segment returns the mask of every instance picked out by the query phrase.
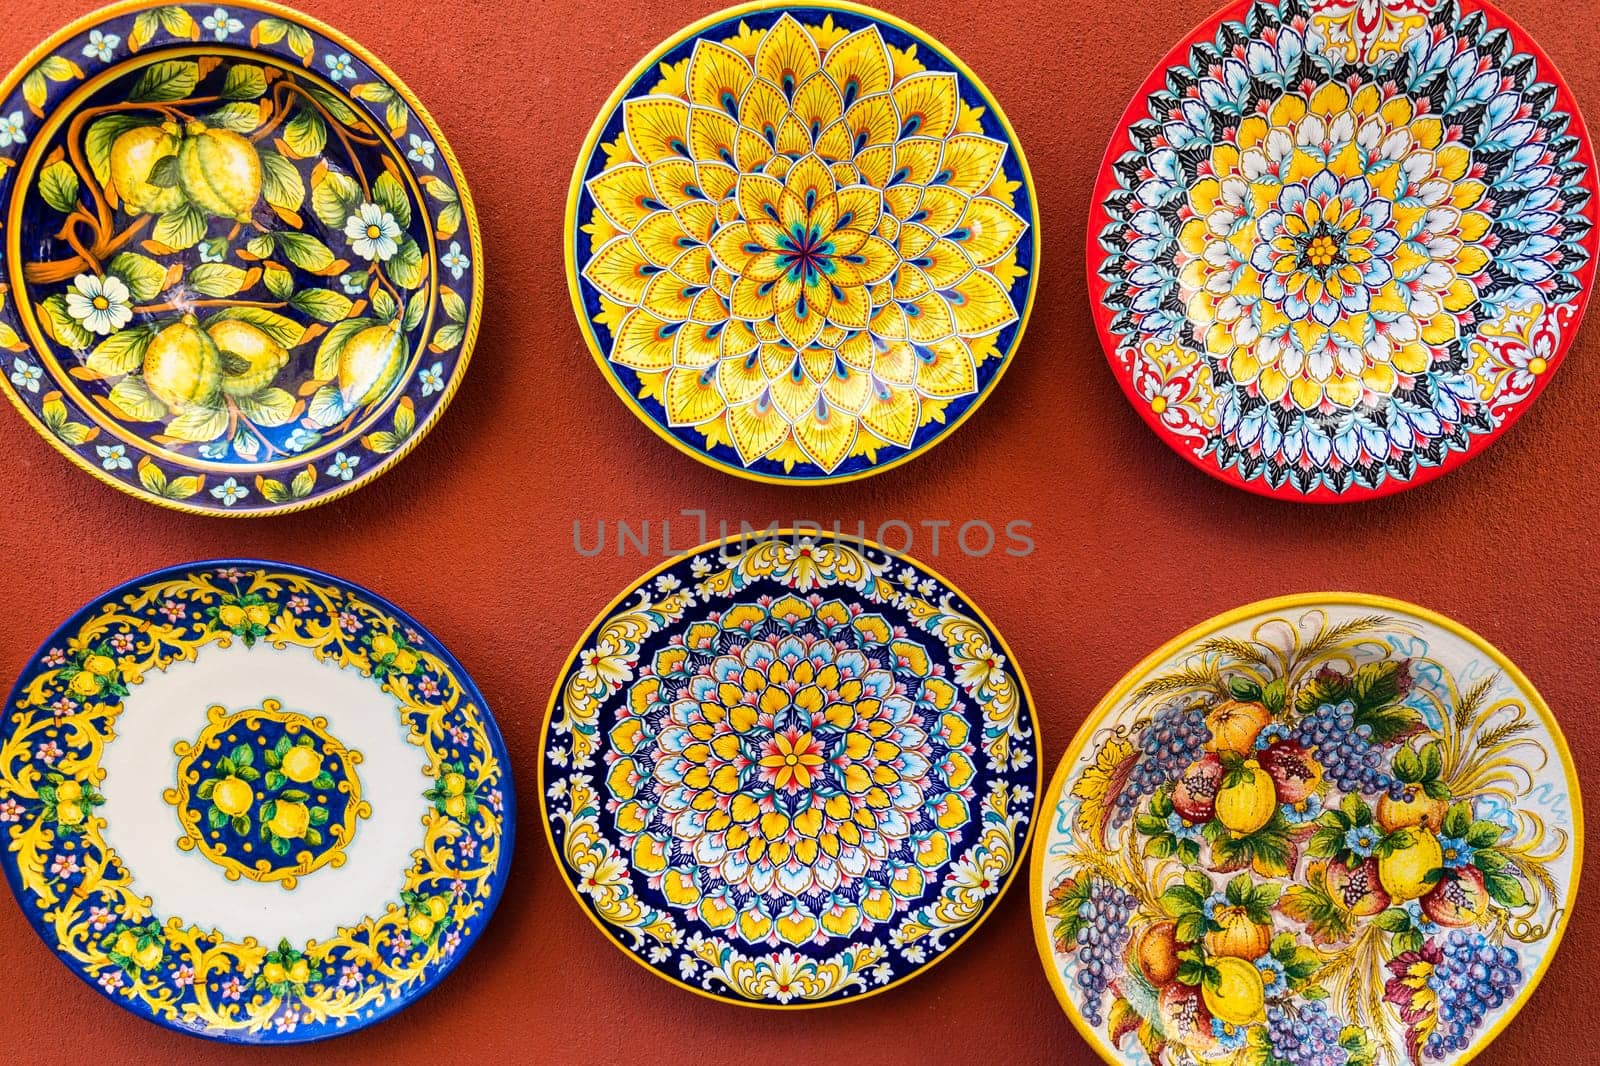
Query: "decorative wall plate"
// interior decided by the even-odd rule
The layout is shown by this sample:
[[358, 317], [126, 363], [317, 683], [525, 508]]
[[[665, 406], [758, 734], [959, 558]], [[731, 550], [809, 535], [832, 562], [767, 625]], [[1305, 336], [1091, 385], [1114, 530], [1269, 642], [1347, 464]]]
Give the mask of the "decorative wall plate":
[[1177, 45], [1135, 95], [1108, 150], [1091, 205], [1087, 262], [1093, 313], [1114, 373], [1136, 409], [1166, 443], [1211, 475], [1260, 494], [1332, 503], [1388, 494], [1437, 477], [1484, 449], [1533, 403], [1571, 344], [1593, 285], [1596, 249], [1594, 152], [1572, 94], [1540, 47], [1509, 18], [1480, 0], [1239, 0]]
[[676, 984], [714, 999], [760, 1007], [814, 1008], [875, 995], [941, 960], [979, 926], [1012, 880], [1031, 834], [1039, 784], [1037, 727], [1026, 686], [992, 624], [937, 573], [873, 544], [785, 532], [709, 543], [642, 576], [601, 614], [564, 666], [545, 723], [539, 787], [546, 829], [559, 866], [591, 920], [637, 962]]
[[0, 236], [4, 241], [0, 302], [0, 387], [33, 426], [75, 463], [123, 491], [184, 511], [244, 516], [298, 510], [347, 493], [384, 471], [414, 446], [442, 413], [465, 371], [481, 314], [478, 226], [460, 168], [432, 119], [393, 73], [353, 41], [308, 17], [269, 3], [120, 3], [90, 15], [51, 36], [0, 83]]
[[510, 863], [515, 807], [505, 750], [490, 712], [460, 664], [418, 624], [379, 596], [328, 575], [272, 562], [220, 561], [173, 567], [125, 583], [85, 605], [43, 645], [11, 692], [0, 732], [0, 827], [7, 843], [0, 861], [27, 919], [70, 970], [125, 1009], [171, 1028], [220, 1041], [292, 1044], [352, 1031], [398, 1011], [441, 981], [478, 937], [501, 896]]
[[1560, 943], [1577, 887], [1584, 839], [1576, 770], [1553, 714], [1519, 670], [1482, 638], [1438, 614], [1398, 601], [1353, 593], [1291, 596], [1242, 607], [1197, 626], [1143, 660], [1096, 708], [1070, 746], [1047, 793], [1048, 829], [1031, 862], [1036, 943], [1059, 1001], [1084, 1038], [1110, 1063], [1359, 1066], [1465, 1063], [1490, 1043], [1529, 998]]
[[890, 15], [850, 3], [763, 2], [729, 8], [682, 30], [641, 60], [606, 103], [580, 154], [568, 201], [566, 255], [573, 304], [595, 360], [619, 396], [663, 439], [710, 465], [759, 481], [825, 483], [861, 478], [905, 461], [948, 435], [978, 407], [1004, 372], [1022, 335], [1038, 276], [1038, 213], [1025, 159], [1002, 110], [970, 70], [937, 41]]

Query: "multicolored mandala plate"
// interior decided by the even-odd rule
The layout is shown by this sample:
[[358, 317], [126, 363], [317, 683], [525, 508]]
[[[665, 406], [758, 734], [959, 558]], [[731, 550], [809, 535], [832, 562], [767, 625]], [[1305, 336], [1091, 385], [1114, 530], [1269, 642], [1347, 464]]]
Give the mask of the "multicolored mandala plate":
[[1034, 927], [1047, 974], [1072, 1022], [1109, 1064], [1276, 1066], [1452, 1066], [1476, 1057], [1529, 999], [1559, 945], [1576, 892], [1583, 847], [1582, 806], [1574, 764], [1553, 714], [1518, 669], [1478, 636], [1442, 616], [1398, 601], [1345, 594], [1313, 594], [1252, 604], [1206, 622], [1149, 656], [1100, 703], [1065, 754], [1047, 795], [1052, 816], [1032, 864]]
[[1520, 28], [1483, 0], [1242, 0], [1229, 6], [1174, 49], [1134, 98], [1106, 155], [1091, 211], [1088, 258], [1092, 307], [1112, 369], [1136, 408], [1167, 444], [1210, 474], [1264, 495], [1333, 503], [1391, 493], [1440, 475], [1485, 448], [1530, 406], [1566, 353], [1588, 300], [1595, 269], [1595, 160], [1575, 100], [1548, 58]]
[[760, 480], [823, 483], [859, 478], [908, 460], [954, 430], [990, 393], [1020, 340], [1037, 278], [1038, 216], [1025, 160], [1002, 111], [972, 73], [946, 49], [903, 21], [852, 3], [758, 3], [728, 9], [686, 29], [646, 56], [607, 103], [580, 155], [568, 204], [567, 264], [574, 307], [599, 367], [636, 414], [676, 447], [721, 469]]
[[505, 749], [487, 707], [458, 663], [412, 620], [379, 597], [335, 578], [282, 564], [221, 561], [174, 567], [129, 582], [86, 605], [45, 642], [11, 692], [0, 738], [0, 859], [20, 906], [41, 937], [72, 971], [123, 1008], [171, 1028], [214, 1039], [250, 1043], [300, 1043], [358, 1029], [403, 1008], [444, 978], [480, 934], [500, 898], [510, 863], [515, 808]]
[[571, 656], [551, 702], [545, 730], [541, 786], [547, 829], [559, 864], [591, 919], [634, 959], [665, 978], [713, 998], [764, 1007], [819, 1007], [879, 992], [941, 959], [981, 923], [1011, 881], [1031, 833], [1038, 789], [1037, 731], [1026, 687], [991, 625], [936, 574], [871, 544], [788, 534], [709, 544], [646, 575], [604, 612]]
[[0, 229], [6, 266], [0, 296], [0, 390], [56, 448], [97, 477], [142, 498], [184, 510], [240, 516], [298, 510], [349, 492], [388, 468], [421, 439], [452, 397], [470, 356], [481, 307], [477, 221], [455, 158], [422, 106], [384, 65], [338, 32], [283, 7], [245, 0], [230, 5], [122, 2], [55, 33], [0, 84]]

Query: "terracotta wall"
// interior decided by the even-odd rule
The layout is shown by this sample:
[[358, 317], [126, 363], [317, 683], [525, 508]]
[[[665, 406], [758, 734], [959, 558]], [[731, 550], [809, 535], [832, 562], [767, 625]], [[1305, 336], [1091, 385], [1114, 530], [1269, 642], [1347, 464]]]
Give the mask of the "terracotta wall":
[[[1030, 520], [1036, 549], [1028, 558], [933, 556], [924, 532], [918, 551], [981, 604], [1008, 638], [1037, 698], [1050, 768], [1090, 707], [1142, 654], [1208, 615], [1262, 596], [1333, 587], [1396, 595], [1444, 611], [1483, 633], [1523, 666], [1562, 718], [1581, 769], [1598, 765], [1600, 720], [1594, 712], [1600, 482], [1593, 474], [1600, 379], [1600, 323], [1591, 322], [1543, 400], [1489, 453], [1436, 484], [1370, 505], [1319, 510], [1255, 498], [1204, 477], [1158, 441], [1127, 406], [1106, 367], [1084, 306], [1083, 228], [1094, 169], [1128, 96], [1173, 41], [1210, 13], [1215, 0], [884, 2], [957, 50], [1004, 104], [1029, 155], [1043, 210], [1044, 273], [1023, 349], [997, 393], [955, 437], [916, 462], [866, 482], [818, 491], [756, 486], [704, 468], [664, 445], [626, 411], [599, 376], [572, 320], [559, 239], [570, 166], [596, 112], [618, 79], [656, 42], [714, 6], [556, 0], [303, 0], [301, 7], [360, 39], [399, 72], [436, 115], [459, 154], [478, 199], [486, 245], [488, 311], [470, 374], [442, 426], [390, 475], [345, 500], [290, 518], [230, 522], [171, 514], [118, 494], [73, 469], [7, 409], [0, 414], [0, 673], [8, 682], [53, 625], [98, 590], [160, 564], [233, 554], [290, 560], [332, 571], [390, 596], [426, 623], [471, 669], [499, 718], [522, 784], [521, 827], [511, 890], [482, 943], [438, 991], [394, 1020], [326, 1045], [270, 1052], [272, 1063], [524, 1061], [1097, 1062], [1060, 1013], [1034, 955], [1024, 886], [1017, 886], [978, 936], [930, 973], [866, 1004], [787, 1015], [709, 1003], [655, 979], [601, 939], [558, 880], [531, 795], [539, 723], [557, 668], [594, 613], [647, 564], [637, 556], [582, 558], [573, 549], [573, 520], [652, 519], [699, 506], [715, 519], [847, 521]], [[0, 903], [0, 1060], [76, 1063], [262, 1062], [264, 1055], [169, 1034], [108, 1005], [52, 959], [10, 903]], [[1600, 915], [1582, 904], [1537, 996], [1480, 1063], [1556, 1065], [1600, 1061], [1600, 1014], [1590, 1004], [1600, 956]], [[1600, 32], [1593, 0], [1503, 0], [1560, 64], [1592, 121], [1600, 117]], [[87, 6], [87, 0], [4, 0], [0, 70]]]

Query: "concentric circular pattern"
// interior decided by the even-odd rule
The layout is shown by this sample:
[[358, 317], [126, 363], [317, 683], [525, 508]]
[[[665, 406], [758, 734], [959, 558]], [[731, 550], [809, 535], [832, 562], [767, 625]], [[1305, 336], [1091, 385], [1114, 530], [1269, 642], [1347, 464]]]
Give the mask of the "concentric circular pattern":
[[481, 313], [477, 219], [457, 162], [429, 115], [383, 63], [334, 30], [272, 3], [192, 4], [129, 0], [86, 16], [52, 35], [0, 83], [0, 390], [53, 447], [102, 481], [154, 503], [190, 512], [249, 516], [299, 510], [345, 494], [389, 468], [421, 440], [442, 413], [465, 372]]
[[940, 45], [887, 15], [849, 4], [747, 5], [721, 13], [678, 34], [642, 61], [609, 102], [580, 157], [569, 203], [568, 264], [575, 308], [600, 367], [634, 411], [679, 448], [737, 474], [774, 480], [833, 481], [862, 476], [909, 458], [949, 432], [977, 406], [1003, 371], [1020, 337], [1035, 281], [1037, 221], [1026, 165], [1000, 109], [973, 76]]
[[1391, 492], [1439, 475], [1488, 445], [1531, 403], [1563, 356], [1581, 317], [1594, 273], [1594, 158], [1574, 102], [1550, 63], [1522, 31], [1481, 0], [1268, 0], [1229, 6], [1171, 53], [1132, 102], [1102, 168], [1089, 231], [1090, 288], [1098, 326], [1114, 371], [1140, 413], [1172, 447], [1208, 472], [1257, 492], [1301, 500], [1338, 501]]
[[503, 743], [483, 700], [460, 665], [418, 624], [374, 594], [325, 575], [281, 564], [221, 561], [173, 567], [125, 583], [86, 604], [34, 653], [8, 697], [0, 739], [0, 863], [23, 912], [48, 947], [73, 973], [120, 1007], [164, 1026], [211, 1039], [254, 1044], [304, 1042], [358, 1029], [401, 1010], [444, 978], [478, 938], [502, 895], [511, 860], [515, 807]]
[[874, 547], [795, 537], [707, 547], [645, 577], [601, 617], [575, 653], [552, 700], [542, 764], [547, 823], [559, 862], [596, 923], [639, 960], [668, 978], [714, 997], [758, 1005], [818, 1006], [879, 991], [938, 959], [977, 926], [1007, 884], [1030, 831], [1036, 784], [1036, 742], [1025, 691], [988, 624], [935, 577]]
[[1035, 939], [1048, 976], [1068, 1017], [1107, 1063], [1317, 1066], [1456, 1066], [1479, 1054], [1529, 998], [1560, 943], [1582, 865], [1582, 812], [1575, 769], [1554, 717], [1516, 667], [1474, 634], [1422, 608], [1375, 597], [1315, 593], [1252, 604], [1204, 623], [1149, 656], [1098, 705], [1070, 746], [1046, 795], [1047, 835], [1034, 850], [1032, 877]]

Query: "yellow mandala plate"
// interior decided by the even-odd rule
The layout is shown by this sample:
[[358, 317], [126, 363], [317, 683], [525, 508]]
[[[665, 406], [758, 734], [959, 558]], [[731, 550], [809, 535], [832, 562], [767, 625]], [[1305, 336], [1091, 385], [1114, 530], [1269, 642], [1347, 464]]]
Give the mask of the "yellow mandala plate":
[[367, 1025], [402, 1008], [438, 983], [481, 933], [502, 893], [510, 859], [515, 809], [504, 748], [488, 710], [461, 666], [416, 623], [377, 596], [331, 577], [284, 565], [240, 561], [190, 564], [135, 579], [94, 600], [63, 625], [34, 656], [9, 697], [0, 744], [0, 827], [7, 844], [1, 863], [27, 919], [72, 971], [122, 1007], [166, 1026], [218, 1040], [267, 1044], [310, 1041]]
[[1014, 133], [989, 92], [950, 51], [904, 21], [856, 4], [757, 2], [728, 9], [684, 29], [643, 58], [608, 101], [580, 153], [568, 200], [566, 254], [572, 300], [586, 340], [608, 381], [641, 419], [677, 448], [723, 470], [763, 481], [825, 483], [861, 478], [904, 462], [954, 431], [991, 392], [1019, 343], [1037, 283], [1039, 219], [1032, 183]]
[[1528, 999], [1554, 956], [1571, 910], [1582, 860], [1582, 809], [1575, 769], [1555, 717], [1520, 671], [1482, 638], [1443, 616], [1396, 600], [1329, 592], [1288, 597], [1241, 607], [1181, 635], [1143, 661], [1098, 705], [1069, 748], [1046, 796], [1053, 816], [1032, 861], [1032, 906], [1038, 948], [1061, 1005], [1085, 1038], [1109, 1063], [1227, 1063], [1236, 1066], [1396, 1066], [1463, 1063], [1480, 1053]]
[[248, 516], [297, 510], [343, 495], [383, 472], [413, 447], [441, 415], [465, 371], [478, 328], [482, 291], [477, 220], [459, 165], [430, 117], [395, 75], [356, 43], [314, 20], [269, 3], [167, 4], [145, 1], [108, 6], [55, 33], [0, 83], [0, 231], [5, 269], [0, 286], [0, 390], [55, 448], [103, 481], [152, 502], [192, 512]]
[[711, 543], [645, 574], [603, 612], [569, 658], [548, 710], [540, 766], [543, 815], [558, 865], [590, 918], [633, 959], [676, 984], [715, 999], [758, 1007], [812, 1008], [866, 997], [908, 978], [946, 956], [985, 920], [1019, 868], [1032, 829], [1039, 782], [1037, 727], [1025, 684], [993, 626], [937, 574], [868, 542], [778, 533]]

